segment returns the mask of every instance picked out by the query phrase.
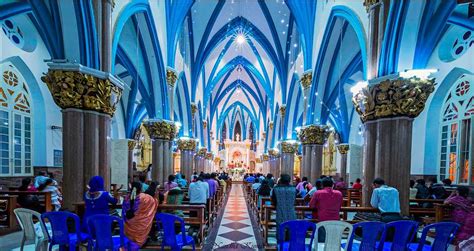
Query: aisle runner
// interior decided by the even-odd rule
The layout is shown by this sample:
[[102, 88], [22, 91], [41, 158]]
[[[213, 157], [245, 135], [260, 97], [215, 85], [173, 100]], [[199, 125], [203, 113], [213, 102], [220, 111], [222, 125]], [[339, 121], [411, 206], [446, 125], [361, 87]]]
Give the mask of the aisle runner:
[[231, 191], [227, 204], [226, 203], [224, 214], [220, 225], [218, 231], [214, 247], [215, 250], [257, 250], [257, 245], [247, 207], [241, 184], [234, 184]]

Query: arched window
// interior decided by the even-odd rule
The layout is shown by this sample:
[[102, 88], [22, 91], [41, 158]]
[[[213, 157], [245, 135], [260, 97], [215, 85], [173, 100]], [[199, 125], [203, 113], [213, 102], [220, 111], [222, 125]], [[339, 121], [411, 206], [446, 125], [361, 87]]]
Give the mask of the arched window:
[[1, 71], [0, 94], [0, 176], [15, 176], [32, 175], [32, 114], [30, 93], [26, 83], [19, 71], [11, 64], [5, 63], [0, 66]]
[[474, 170], [472, 162], [473, 154], [471, 149], [474, 142], [474, 94], [473, 77], [469, 75], [462, 75], [455, 83], [447, 95], [443, 106], [441, 122], [442, 126], [441, 131], [440, 161], [439, 172], [439, 178], [442, 179], [448, 178], [457, 183], [474, 184]]

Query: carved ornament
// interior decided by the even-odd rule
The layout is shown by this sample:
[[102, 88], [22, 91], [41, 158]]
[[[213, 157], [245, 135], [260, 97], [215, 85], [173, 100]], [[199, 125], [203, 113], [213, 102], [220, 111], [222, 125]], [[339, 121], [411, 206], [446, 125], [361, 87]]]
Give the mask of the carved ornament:
[[191, 112], [193, 116], [194, 116], [197, 111], [197, 109], [198, 109], [196, 104], [195, 103], [191, 103]]
[[196, 154], [197, 155], [203, 157], [205, 157], [207, 153], [207, 149], [206, 147], [202, 147], [200, 148], [199, 148]]
[[372, 7], [373, 6], [379, 3], [381, 1], [379, 0], [364, 0], [363, 5], [366, 7], [366, 11], [369, 12], [369, 11]]
[[169, 87], [170, 86], [172, 88], [174, 87], [178, 77], [177, 76], [177, 72], [173, 69], [169, 67], [167, 67], [166, 72], [166, 81]]
[[336, 146], [338, 147], [337, 148], [340, 154], [346, 154], [348, 153], [350, 148], [349, 145], [350, 144], [340, 144]]
[[269, 156], [273, 158], [277, 158], [280, 157], [280, 153], [279, 153], [278, 149], [269, 149], [268, 152]]
[[303, 73], [300, 79], [300, 83], [304, 91], [310, 88], [312, 83], [312, 71], [307, 71]]
[[310, 144], [323, 145], [329, 135], [329, 131], [327, 126], [323, 125], [307, 125], [309, 126], [302, 127], [300, 131], [298, 132], [298, 136], [302, 144], [305, 145]]
[[179, 150], [184, 151], [194, 151], [196, 148], [197, 144], [197, 140], [192, 138], [179, 138], [177, 142], [178, 148]]
[[176, 137], [178, 132], [177, 131], [176, 125], [172, 121], [160, 120], [158, 121], [145, 121], [143, 125], [152, 139], [157, 139], [172, 140]]
[[288, 153], [292, 154], [296, 153], [298, 149], [299, 143], [295, 141], [282, 141], [280, 144], [281, 148], [281, 152], [284, 153]]
[[135, 149], [136, 145], [137, 142], [135, 140], [131, 139], [129, 139], [128, 142], [128, 147], [129, 151], [131, 151]]

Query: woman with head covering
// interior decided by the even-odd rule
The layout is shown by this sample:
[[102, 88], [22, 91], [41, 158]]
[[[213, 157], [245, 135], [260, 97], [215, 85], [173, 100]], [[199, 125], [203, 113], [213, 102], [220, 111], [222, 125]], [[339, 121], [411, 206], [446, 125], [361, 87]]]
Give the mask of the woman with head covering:
[[111, 196], [111, 194], [104, 189], [104, 179], [100, 176], [95, 176], [90, 179], [88, 187], [90, 189], [84, 194], [85, 208], [85, 212], [82, 226], [84, 227], [83, 231], [87, 231], [87, 219], [94, 215], [109, 215], [109, 204], [116, 204], [118, 200]]
[[459, 223], [461, 227], [458, 232], [456, 238], [458, 242], [468, 239], [474, 235], [474, 211], [473, 202], [468, 198], [470, 192], [469, 187], [465, 186], [458, 186], [456, 190], [443, 202], [454, 207], [454, 209], [451, 216], [453, 221]]
[[132, 250], [138, 250], [146, 241], [153, 223], [154, 216], [155, 216], [158, 204], [158, 200], [146, 193], [142, 193], [141, 183], [133, 181], [131, 193], [125, 198], [122, 209], [123, 218], [125, 223], [124, 228], [125, 235], [136, 245], [133, 245]]

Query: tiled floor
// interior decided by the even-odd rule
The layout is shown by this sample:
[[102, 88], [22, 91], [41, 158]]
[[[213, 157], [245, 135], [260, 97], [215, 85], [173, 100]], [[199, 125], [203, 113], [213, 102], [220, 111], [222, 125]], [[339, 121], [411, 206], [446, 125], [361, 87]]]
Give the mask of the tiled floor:
[[214, 242], [214, 250], [257, 250], [257, 243], [248, 210], [241, 184], [234, 184], [230, 193], [220, 225], [217, 234], [217, 236]]

